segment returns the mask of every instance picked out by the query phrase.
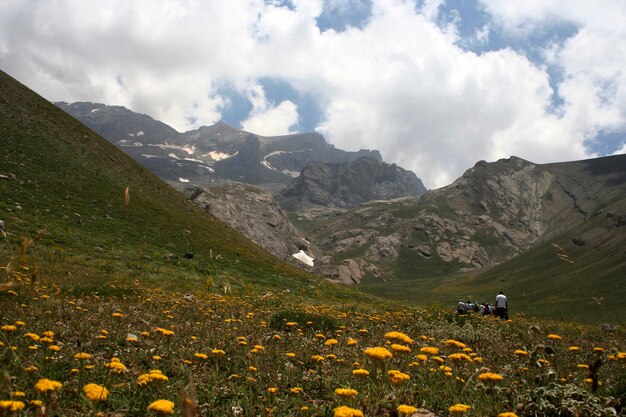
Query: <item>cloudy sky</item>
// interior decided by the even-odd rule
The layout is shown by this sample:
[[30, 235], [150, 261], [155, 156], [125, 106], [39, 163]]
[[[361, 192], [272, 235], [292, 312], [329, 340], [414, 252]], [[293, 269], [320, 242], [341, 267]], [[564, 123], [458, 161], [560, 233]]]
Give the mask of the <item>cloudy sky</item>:
[[257, 134], [270, 135], [317, 130], [331, 143], [346, 150], [379, 149], [384, 159], [414, 171], [430, 189], [446, 185], [479, 160], [493, 161], [513, 154], [538, 163], [570, 160], [626, 152], [626, 0], [135, 0], [13, 0], [0, 2], [0, 68], [51, 101], [92, 101], [126, 106], [185, 131], [222, 120]]

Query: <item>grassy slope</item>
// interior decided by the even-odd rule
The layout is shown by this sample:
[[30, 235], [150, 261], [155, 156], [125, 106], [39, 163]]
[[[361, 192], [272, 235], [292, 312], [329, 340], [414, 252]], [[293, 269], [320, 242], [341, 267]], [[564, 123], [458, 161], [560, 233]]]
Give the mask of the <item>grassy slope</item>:
[[[271, 290], [289, 289], [313, 296], [355, 297], [354, 291], [326, 283], [278, 261], [218, 220], [198, 209], [181, 195], [106, 141], [68, 115], [5, 74], [0, 72], [0, 144], [3, 151], [0, 157], [0, 174], [14, 175], [16, 179], [0, 180], [0, 219], [5, 220], [8, 237], [0, 241], [0, 265], [16, 266], [20, 241], [25, 237], [34, 237], [40, 229], [47, 229], [44, 237], [27, 250], [29, 264], [36, 266], [40, 273], [76, 283], [77, 279], [96, 282], [103, 278], [135, 279], [179, 289], [204, 287], [207, 281], [215, 287], [228, 286], [234, 290], [253, 287]], [[128, 186], [130, 191], [130, 206], [124, 209], [123, 191]], [[195, 255], [193, 260], [182, 259], [182, 254], [192, 251]], [[165, 259], [168, 253], [178, 255], [180, 259]]]

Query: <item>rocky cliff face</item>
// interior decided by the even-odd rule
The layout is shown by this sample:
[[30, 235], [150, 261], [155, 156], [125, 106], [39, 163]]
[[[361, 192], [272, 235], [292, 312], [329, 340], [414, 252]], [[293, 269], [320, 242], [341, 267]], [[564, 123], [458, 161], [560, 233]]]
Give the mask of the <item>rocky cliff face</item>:
[[297, 260], [292, 256], [302, 250], [312, 257], [313, 253], [307, 240], [294, 227], [289, 221], [286, 213], [277, 204], [272, 195], [256, 187], [240, 183], [227, 183], [204, 189], [193, 187], [188, 187], [183, 190], [195, 203], [236, 230], [279, 259], [306, 268], [304, 264]]
[[351, 208], [372, 200], [387, 200], [407, 196], [419, 196], [426, 191], [420, 180], [411, 172], [392, 164], [387, 164], [376, 159], [368, 158], [362, 158], [348, 163], [332, 163], [312, 162], [305, 167], [300, 175], [290, 183], [287, 187], [277, 194], [277, 198], [282, 207], [289, 211], [296, 211], [316, 207], [328, 207]]
[[316, 265], [317, 272], [339, 282], [357, 283], [367, 276], [387, 279], [445, 275], [499, 264], [529, 249], [536, 244], [547, 240], [588, 220], [602, 209], [626, 197], [626, 156], [615, 157], [561, 164], [539, 165], [514, 157], [491, 163], [479, 162], [451, 185], [425, 194], [420, 198], [406, 198], [393, 201], [368, 203], [330, 219], [317, 216], [316, 222], [323, 226], [323, 231], [312, 237], [322, 254]]

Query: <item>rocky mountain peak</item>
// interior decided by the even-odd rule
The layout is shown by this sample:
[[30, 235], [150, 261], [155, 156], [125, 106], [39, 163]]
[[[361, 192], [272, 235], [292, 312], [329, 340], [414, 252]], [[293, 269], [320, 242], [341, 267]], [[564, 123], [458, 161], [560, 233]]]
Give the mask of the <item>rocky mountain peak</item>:
[[387, 164], [375, 158], [363, 157], [354, 161], [343, 163], [325, 163], [317, 161], [311, 162], [303, 169], [301, 174], [276, 196], [283, 207], [289, 211], [295, 211], [315, 207], [331, 207], [350, 208], [371, 200], [387, 200], [407, 196], [417, 196], [423, 194], [426, 190], [420, 180], [411, 172], [403, 169], [393, 164]]

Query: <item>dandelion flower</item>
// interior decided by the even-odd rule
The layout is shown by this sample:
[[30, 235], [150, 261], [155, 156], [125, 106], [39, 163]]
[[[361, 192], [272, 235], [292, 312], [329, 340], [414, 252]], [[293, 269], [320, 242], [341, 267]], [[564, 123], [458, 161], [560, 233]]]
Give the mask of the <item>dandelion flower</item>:
[[369, 371], [368, 371], [364, 369], [356, 369], [352, 371], [352, 374], [356, 376], [361, 376], [363, 377], [368, 376], [370, 375]]
[[421, 348], [420, 347], [420, 352], [432, 355], [436, 355], [439, 354], [439, 349], [435, 347], [425, 346]]
[[196, 352], [195, 354], [194, 352], [194, 357], [198, 359], [204, 360], [208, 359], [208, 355], [204, 354], [205, 353], [200, 353]]
[[51, 380], [46, 378], [42, 378], [44, 379], [40, 379], [35, 385], [35, 389], [39, 392], [42, 393], [53, 392], [58, 389], [62, 388], [62, 383], [57, 381]]
[[169, 378], [165, 375], [159, 370], [151, 370], [149, 373], [140, 375], [137, 379], [137, 385], [144, 386], [151, 382], [156, 381], [168, 381]]
[[495, 373], [490, 372], [486, 372], [481, 374], [478, 376], [478, 379], [484, 382], [498, 382], [504, 380], [503, 376], [500, 375]]
[[456, 413], [461, 414], [465, 413], [471, 409], [471, 406], [463, 404], [458, 403], [454, 405], [449, 407], [448, 411], [451, 413]]
[[335, 407], [333, 417], [363, 417], [364, 415], [362, 411], [345, 406], [341, 406], [336, 408]]
[[577, 346], [571, 346], [566, 350], [571, 351], [578, 351], [581, 349]]
[[38, 341], [40, 338], [37, 334], [28, 332], [30, 333], [28, 333], [24, 334], [24, 337], [29, 338], [34, 341]]
[[514, 354], [521, 357], [522, 356], [527, 356], [528, 354], [528, 352], [524, 350], [518, 349], [514, 351]]
[[0, 401], [0, 410], [11, 412], [17, 412], [23, 409], [25, 406], [24, 402], [20, 401], [10, 400], [4, 400]]
[[268, 393], [274, 394], [278, 392], [278, 388], [276, 387], [268, 387], [267, 390]]
[[338, 340], [333, 338], [326, 340], [324, 343], [325, 346], [332, 346], [337, 344], [338, 342]]
[[75, 359], [82, 360], [91, 358], [91, 355], [87, 353], [83, 352], [79, 352], [81, 353], [76, 353], [74, 356]]
[[348, 346], [353, 346], [357, 344], [358, 343], [357, 340], [356, 340], [352, 338], [348, 338], [347, 343]]
[[174, 402], [167, 400], [158, 400], [151, 403], [147, 408], [150, 411], [154, 411], [161, 414], [174, 414]]
[[517, 414], [516, 414], [512, 412], [502, 412], [504, 413], [499, 413], [497, 417], [518, 417]]
[[348, 388], [339, 388], [335, 389], [335, 394], [341, 397], [350, 397], [358, 395], [358, 391]]
[[472, 360], [470, 356], [466, 354], [462, 353], [455, 353], [448, 355], [447, 359], [453, 362], [457, 363], [465, 361], [466, 362], [472, 362]]
[[4, 331], [8, 331], [11, 332], [16, 330], [18, 328], [14, 325], [3, 325], [0, 329]]
[[391, 331], [393, 332], [389, 332], [384, 335], [384, 339], [388, 340], [397, 341], [408, 344], [412, 344], [413, 340], [407, 335], [403, 333], [395, 331]]
[[548, 339], [553, 340], [561, 340], [562, 338], [562, 337], [556, 334], [548, 334], [547, 337]]
[[316, 362], [321, 362], [325, 360], [325, 358], [323, 356], [319, 355], [314, 355], [310, 358]]
[[217, 357], [218, 356], [223, 356], [225, 355], [225, 351], [220, 349], [213, 349], [211, 352], [212, 355]]
[[119, 312], [116, 312], [112, 314], [112, 317], [121, 318], [125, 317], [123, 313]]
[[292, 394], [298, 394], [302, 393], [303, 389], [300, 387], [294, 387], [289, 389]]
[[392, 343], [391, 348], [394, 352], [405, 353], [410, 353], [411, 351], [410, 347], [398, 344], [393, 344]]
[[407, 405], [402, 404], [397, 407], [397, 411], [399, 415], [412, 415], [416, 413], [417, 413], [418, 409], [415, 407]]
[[393, 357], [392, 353], [387, 349], [383, 347], [372, 347], [364, 350], [364, 354], [371, 358], [372, 359], [382, 361]]
[[83, 387], [83, 391], [85, 395], [89, 400], [94, 402], [99, 401], [106, 401], [108, 396], [109, 392], [105, 387], [94, 383], [90, 383]]

